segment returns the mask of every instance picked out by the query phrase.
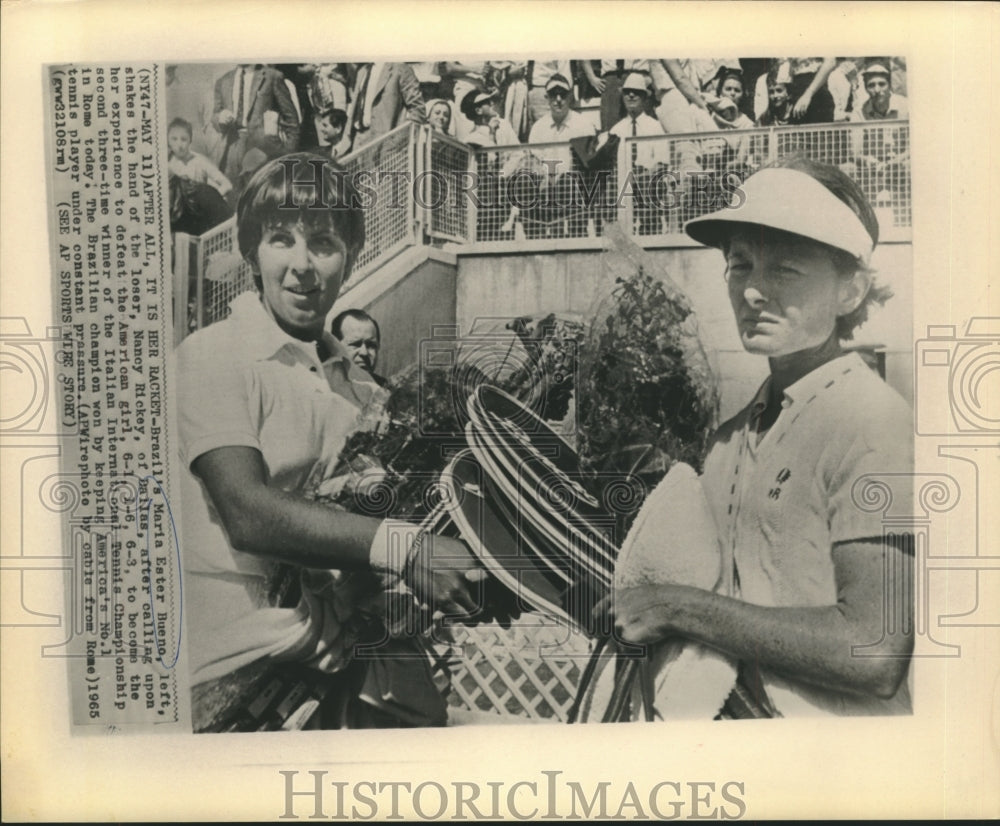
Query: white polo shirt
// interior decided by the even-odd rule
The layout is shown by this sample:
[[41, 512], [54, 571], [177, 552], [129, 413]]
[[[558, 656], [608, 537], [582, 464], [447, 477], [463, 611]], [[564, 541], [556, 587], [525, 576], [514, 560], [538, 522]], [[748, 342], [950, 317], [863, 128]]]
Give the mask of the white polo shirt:
[[[189, 336], [176, 350], [177, 365], [180, 455], [187, 468], [201, 454], [219, 447], [242, 446], [258, 449], [262, 454], [271, 486], [298, 493], [332, 476], [344, 443], [355, 429], [360, 409], [377, 388], [351, 360], [343, 346], [327, 333], [323, 335], [331, 356], [321, 363], [314, 344], [300, 341], [285, 334], [265, 311], [255, 291], [236, 297], [230, 317]], [[183, 554], [186, 619], [193, 683], [217, 678], [264, 656], [293, 657], [324, 647], [328, 662], [336, 663], [340, 620], [351, 608], [334, 600], [322, 606], [314, 599], [289, 610], [269, 606], [267, 596], [275, 570], [274, 561], [232, 549], [213, 503], [200, 481], [189, 471], [182, 475]], [[350, 579], [333, 574], [331, 589], [336, 592], [338, 581]]]
[[573, 110], [569, 110], [562, 123], [556, 125], [550, 113], [546, 115], [532, 125], [528, 140], [529, 144], [559, 143], [565, 145], [547, 147], [536, 154], [543, 158], [551, 169], [551, 162], [558, 162], [554, 169], [556, 176], [573, 170], [573, 160], [569, 141], [574, 138], [597, 134], [597, 129], [593, 122]]
[[[768, 386], [766, 381], [750, 405], [718, 429], [704, 465], [703, 484], [717, 522], [725, 569], [731, 573], [730, 592], [749, 603], [767, 606], [828, 606], [838, 602], [831, 551], [834, 544], [884, 536], [884, 500], [862, 494], [866, 477], [890, 479], [893, 514], [912, 514], [913, 418], [907, 403], [854, 353], [827, 362], [786, 389], [781, 413], [758, 444], [754, 424], [764, 408]], [[907, 684], [890, 701], [868, 700], [767, 676], [764, 683], [781, 713], [888, 714], [910, 712]]]

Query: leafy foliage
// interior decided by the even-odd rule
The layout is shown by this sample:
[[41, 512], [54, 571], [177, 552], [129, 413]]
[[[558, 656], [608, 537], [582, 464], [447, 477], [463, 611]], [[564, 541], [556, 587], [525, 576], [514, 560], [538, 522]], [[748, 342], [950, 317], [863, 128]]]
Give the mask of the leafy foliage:
[[[350, 437], [342, 453], [341, 472], [348, 480], [333, 493], [316, 495], [351, 510], [377, 516], [421, 517], [436, 504], [433, 481], [456, 450], [465, 447], [466, 401], [479, 384], [489, 383], [513, 395], [550, 422], [564, 419], [574, 402], [578, 419], [577, 446], [583, 468], [598, 476], [608, 472], [636, 474], [650, 491], [674, 462], [684, 461], [700, 469], [717, 408], [717, 390], [699, 341], [692, 311], [683, 294], [643, 273], [641, 266], [630, 278], [619, 278], [609, 304], [589, 326], [569, 315], [553, 313], [511, 320], [506, 337], [456, 344], [454, 367], [413, 366], [390, 379], [388, 397], [379, 395], [362, 415], [363, 428]], [[373, 486], [373, 469], [380, 468]]]
[[593, 325], [590, 337], [581, 349], [581, 375], [577, 395], [580, 435], [578, 449], [583, 465], [594, 470], [636, 470], [649, 485], [658, 481], [675, 461], [683, 461], [700, 470], [718, 407], [715, 383], [698, 340], [693, 313], [684, 296], [643, 272], [641, 266], [632, 277], [619, 279], [604, 319]]

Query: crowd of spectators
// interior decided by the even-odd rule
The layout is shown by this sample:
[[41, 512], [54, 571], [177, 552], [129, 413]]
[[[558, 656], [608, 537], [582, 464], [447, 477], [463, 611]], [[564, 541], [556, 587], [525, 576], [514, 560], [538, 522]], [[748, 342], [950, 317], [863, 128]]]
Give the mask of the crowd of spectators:
[[[198, 210], [200, 201], [192, 196], [189, 174], [224, 198], [232, 208], [247, 178], [270, 157], [305, 149], [337, 160], [407, 122], [423, 124], [462, 143], [480, 148], [546, 143], [545, 169], [528, 170], [546, 185], [566, 187], [565, 172], [580, 173], [580, 158], [568, 146], [573, 138], [614, 135], [620, 140], [666, 134], [720, 135], [676, 142], [670, 157], [657, 156], [654, 145], [633, 145], [632, 169], [637, 179], [647, 179], [667, 165], [682, 175], [691, 170], [749, 173], [759, 163], [748, 128], [907, 118], [905, 62], [900, 58], [878, 57], [849, 58], [813, 57], [805, 58], [487, 61], [475, 62], [243, 64], [215, 79], [210, 112], [202, 112], [202, 124], [173, 121], [175, 132], [201, 131], [203, 151], [184, 161], [170, 146], [177, 212]], [[854, 174], [871, 177], [882, 190], [901, 177], [908, 146], [848, 145], [846, 139], [837, 157], [826, 157]], [[656, 232], [655, 222], [637, 204], [645, 231]], [[517, 207], [496, 217], [509, 229]], [[226, 210], [214, 207], [204, 221], [216, 223]], [[532, 217], [542, 222], [553, 216], [537, 214]]]

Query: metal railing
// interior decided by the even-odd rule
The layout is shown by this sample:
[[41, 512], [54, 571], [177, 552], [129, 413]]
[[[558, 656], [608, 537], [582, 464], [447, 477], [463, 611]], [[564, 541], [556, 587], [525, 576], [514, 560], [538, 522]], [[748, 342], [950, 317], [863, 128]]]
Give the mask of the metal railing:
[[613, 194], [617, 188], [618, 170], [614, 167], [598, 171], [585, 169], [576, 159], [567, 142], [481, 148], [475, 153], [470, 171], [477, 183], [476, 194], [478, 203], [474, 211], [475, 231], [471, 239], [477, 242], [520, 241], [528, 239], [597, 237], [604, 221], [614, 219]]
[[236, 232], [236, 220], [234, 216], [201, 235], [191, 235], [180, 232], [174, 233], [173, 244], [174, 299], [175, 315], [175, 344], [188, 334], [228, 315], [230, 302], [237, 295], [253, 287], [251, 268], [239, 253]]
[[414, 201], [419, 198], [418, 218], [431, 242], [444, 241], [467, 243], [472, 239], [471, 228], [475, 226], [475, 207], [472, 199], [465, 196], [473, 180], [469, 174], [473, 163], [473, 148], [447, 135], [425, 128], [417, 132], [418, 147], [421, 165], [414, 183]]
[[877, 211], [883, 239], [906, 240], [912, 222], [909, 156], [909, 126], [906, 120], [761, 128], [626, 138], [620, 144], [615, 167], [598, 172], [583, 170], [564, 143], [482, 148], [475, 153], [474, 170], [488, 182], [487, 195], [499, 192], [499, 198], [485, 199], [476, 212], [476, 242], [517, 241], [535, 238], [578, 238], [598, 236], [603, 222], [618, 220], [631, 235], [648, 236], [651, 243], [689, 244], [682, 231], [684, 222], [728, 204], [736, 187], [751, 173], [782, 155], [796, 153], [837, 166], [857, 180]]
[[402, 249], [417, 243], [419, 238], [416, 224], [418, 205], [406, 186], [401, 186], [401, 182], [413, 182], [423, 165], [418, 153], [416, 137], [419, 127], [414, 124], [407, 123], [344, 157], [341, 163], [357, 187], [363, 187], [362, 198], [374, 207], [365, 209], [365, 244], [355, 264], [350, 278], [342, 289], [349, 288], [363, 279]]
[[[882, 240], [908, 240], [912, 219], [908, 124], [905, 120], [764, 128], [627, 138], [620, 143], [615, 164], [600, 171], [583, 169], [565, 142], [474, 149], [426, 127], [406, 124], [345, 157], [342, 163], [370, 205], [366, 212], [366, 242], [345, 289], [353, 287], [406, 247], [424, 243], [490, 244], [491, 251], [517, 250], [526, 240], [598, 238], [605, 223], [617, 220], [627, 232], [652, 244], [687, 245], [683, 222], [728, 204], [734, 189], [752, 172], [782, 155], [797, 152], [840, 167], [857, 180], [877, 210]], [[249, 268], [238, 256], [233, 218], [198, 237], [175, 232], [174, 247], [176, 339], [228, 315], [229, 300], [252, 285]]]

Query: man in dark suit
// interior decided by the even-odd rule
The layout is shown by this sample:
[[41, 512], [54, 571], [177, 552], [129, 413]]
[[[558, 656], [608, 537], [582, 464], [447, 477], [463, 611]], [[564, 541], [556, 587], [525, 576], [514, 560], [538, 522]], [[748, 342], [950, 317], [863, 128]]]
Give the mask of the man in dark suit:
[[391, 131], [406, 120], [418, 123], [426, 123], [425, 106], [418, 81], [411, 67], [405, 63], [371, 63], [360, 65], [356, 77], [349, 119], [354, 137], [353, 148], [356, 149]]
[[298, 112], [282, 75], [276, 69], [260, 64], [243, 64], [225, 74], [216, 82], [212, 123], [225, 139], [223, 152], [218, 165], [231, 180], [237, 180], [243, 156], [251, 148], [261, 149], [269, 159], [298, 149], [300, 124]]

